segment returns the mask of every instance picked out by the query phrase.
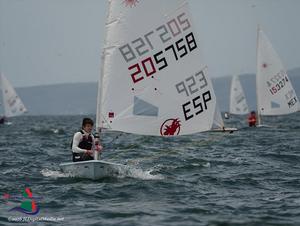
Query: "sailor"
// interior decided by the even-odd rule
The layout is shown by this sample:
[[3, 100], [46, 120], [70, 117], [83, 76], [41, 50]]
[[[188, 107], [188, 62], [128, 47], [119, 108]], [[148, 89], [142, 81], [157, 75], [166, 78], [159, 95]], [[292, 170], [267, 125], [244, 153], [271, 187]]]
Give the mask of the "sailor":
[[5, 116], [1, 117], [0, 118], [0, 124], [4, 124], [5, 122]]
[[82, 127], [80, 131], [75, 133], [73, 138], [72, 145], [73, 162], [93, 160], [94, 158], [94, 151], [92, 150], [96, 150], [100, 152], [102, 150], [102, 146], [99, 144], [100, 145], [95, 145], [95, 139], [92, 133], [94, 123], [92, 119], [88, 118], [84, 118], [82, 122]]
[[256, 115], [255, 111], [251, 111], [250, 115], [248, 117], [248, 121], [249, 127], [255, 127], [256, 125]]

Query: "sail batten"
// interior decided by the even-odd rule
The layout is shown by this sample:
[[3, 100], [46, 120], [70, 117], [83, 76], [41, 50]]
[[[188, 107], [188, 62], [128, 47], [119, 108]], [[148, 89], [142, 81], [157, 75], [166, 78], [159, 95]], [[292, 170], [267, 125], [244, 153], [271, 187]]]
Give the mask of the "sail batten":
[[211, 129], [216, 105], [216, 99], [212, 84], [207, 74], [207, 69], [202, 53], [201, 45], [194, 29], [186, 0], [163, 1], [159, 0], [143, 1], [134, 1], [114, 0], [109, 3], [109, 13], [106, 25], [106, 39], [103, 52], [103, 66], [99, 85], [97, 115], [97, 125], [114, 130], [147, 135], [168, 136], [189, 134], [204, 131]]

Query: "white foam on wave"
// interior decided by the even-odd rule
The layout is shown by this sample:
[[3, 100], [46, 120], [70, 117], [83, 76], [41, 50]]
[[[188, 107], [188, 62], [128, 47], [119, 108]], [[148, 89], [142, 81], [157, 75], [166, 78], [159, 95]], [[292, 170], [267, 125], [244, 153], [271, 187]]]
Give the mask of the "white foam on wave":
[[[161, 180], [165, 178], [162, 175], [158, 174], [154, 175], [152, 174], [153, 170], [144, 170], [137, 168], [132, 167], [128, 165], [123, 165], [122, 167], [118, 167], [117, 172], [119, 173], [115, 174], [112, 174], [111, 177], [122, 178], [132, 178], [146, 180]], [[47, 169], [43, 169], [39, 172], [45, 177], [55, 178], [54, 179], [60, 178], [75, 177], [75, 176], [70, 173], [64, 173], [60, 171], [55, 170], [51, 170], [46, 168]]]
[[203, 164], [203, 167], [210, 168], [211, 166], [210, 162], [206, 162], [208, 163]]
[[40, 171], [43, 176], [47, 177], [56, 178], [54, 179], [58, 178], [62, 178], [71, 177], [73, 176], [67, 173], [64, 173], [60, 171], [55, 170], [51, 170], [46, 168], [47, 169], [43, 169]]
[[57, 129], [51, 129], [51, 130], [54, 134], [58, 134], [59, 132], [59, 130]]
[[211, 166], [210, 162], [206, 162], [208, 163], [202, 163], [204, 164], [198, 163], [192, 163], [191, 165], [195, 167], [201, 167], [210, 168]]
[[165, 178], [162, 175], [158, 174], [154, 175], [153, 173], [152, 175], [153, 170], [144, 170], [127, 165], [124, 168], [119, 170], [118, 178], [123, 178], [127, 177], [132, 178], [146, 180], [161, 180]]
[[2, 171], [3, 176], [4, 175], [18, 172], [20, 170], [17, 168], [13, 168], [9, 169]]

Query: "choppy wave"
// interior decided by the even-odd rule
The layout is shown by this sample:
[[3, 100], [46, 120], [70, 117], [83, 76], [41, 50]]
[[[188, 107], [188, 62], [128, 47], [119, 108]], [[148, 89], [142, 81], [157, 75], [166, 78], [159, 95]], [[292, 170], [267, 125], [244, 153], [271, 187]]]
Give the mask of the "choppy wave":
[[31, 129], [32, 133], [33, 133], [40, 136], [46, 135], [57, 134], [66, 134], [64, 130], [63, 129], [51, 128], [42, 128], [36, 127], [38, 128], [33, 128]]
[[153, 170], [144, 170], [132, 167], [128, 167], [127, 170], [123, 171], [122, 170], [118, 176], [118, 178], [123, 178], [127, 177], [132, 178], [144, 180], [162, 180], [164, 179], [163, 175], [157, 174], [153, 174]]
[[[126, 170], [120, 170], [118, 174], [117, 175], [113, 174], [109, 177], [122, 178], [132, 178], [144, 180], [160, 180], [164, 179], [163, 175], [157, 174], [153, 174], [154, 170], [145, 170], [139, 169], [134, 167], [126, 166]], [[59, 178], [77, 177], [74, 174], [70, 173], [65, 173], [59, 170], [52, 170], [45, 168], [47, 169], [43, 169], [39, 172], [45, 177], [48, 177], [56, 179]]]

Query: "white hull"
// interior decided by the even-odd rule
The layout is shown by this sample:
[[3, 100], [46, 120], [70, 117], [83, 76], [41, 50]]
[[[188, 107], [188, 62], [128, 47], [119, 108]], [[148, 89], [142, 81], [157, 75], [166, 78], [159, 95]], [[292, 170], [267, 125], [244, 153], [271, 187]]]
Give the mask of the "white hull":
[[272, 126], [264, 124], [260, 124], [255, 126], [258, 128], [275, 128], [275, 126]]
[[92, 179], [94, 180], [109, 177], [114, 177], [119, 176], [121, 172], [124, 173], [124, 172], [128, 167], [125, 165], [108, 162], [100, 160], [92, 160], [90, 161], [85, 161], [75, 162], [63, 163], [59, 165], [61, 169], [63, 172], [68, 174], [72, 177], [76, 177], [83, 178]]
[[209, 131], [212, 132], [227, 132], [231, 133], [235, 131], [239, 131], [238, 130], [237, 128], [227, 128], [221, 129], [223, 128], [219, 128], [217, 129], [213, 129]]

